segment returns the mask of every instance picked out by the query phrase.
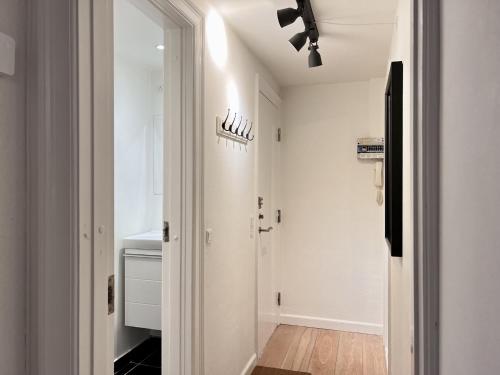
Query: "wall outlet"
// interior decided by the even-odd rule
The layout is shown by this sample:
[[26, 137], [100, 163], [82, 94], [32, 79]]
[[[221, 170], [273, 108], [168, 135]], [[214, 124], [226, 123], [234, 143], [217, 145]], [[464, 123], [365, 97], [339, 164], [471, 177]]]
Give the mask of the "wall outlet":
[[15, 55], [16, 45], [15, 40], [11, 37], [7, 35], [0, 32], [0, 75], [2, 74], [12, 76], [15, 74]]

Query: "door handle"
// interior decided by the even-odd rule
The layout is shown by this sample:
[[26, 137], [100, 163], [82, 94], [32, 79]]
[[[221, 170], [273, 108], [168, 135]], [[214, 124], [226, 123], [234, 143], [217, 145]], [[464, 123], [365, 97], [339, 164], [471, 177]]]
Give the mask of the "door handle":
[[259, 234], [263, 232], [268, 233], [272, 231], [273, 229], [272, 225], [271, 227], [269, 227], [266, 229], [261, 228], [263, 227], [259, 227]]

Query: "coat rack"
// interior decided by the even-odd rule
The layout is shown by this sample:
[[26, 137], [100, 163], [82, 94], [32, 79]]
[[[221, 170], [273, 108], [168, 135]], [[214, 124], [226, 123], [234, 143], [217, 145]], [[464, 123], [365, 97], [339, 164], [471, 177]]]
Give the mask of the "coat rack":
[[218, 136], [226, 138], [245, 145], [254, 140], [255, 136], [251, 134], [253, 127], [253, 122], [249, 121], [248, 119], [244, 121], [242, 115], [235, 112], [233, 117], [231, 114], [231, 109], [228, 109], [228, 113], [224, 120], [221, 117], [217, 116], [216, 125], [216, 130]]

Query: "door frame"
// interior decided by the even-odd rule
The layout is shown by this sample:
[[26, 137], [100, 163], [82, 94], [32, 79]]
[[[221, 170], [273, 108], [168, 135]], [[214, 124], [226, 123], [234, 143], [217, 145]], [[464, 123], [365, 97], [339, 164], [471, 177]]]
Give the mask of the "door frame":
[[[259, 225], [258, 220], [259, 211], [257, 205], [259, 185], [259, 173], [258, 169], [259, 163], [259, 143], [260, 123], [259, 119], [260, 113], [260, 94], [264, 95], [269, 101], [279, 109], [282, 107], [282, 100], [280, 96], [264, 78], [260, 75], [256, 73], [255, 82], [255, 112], [256, 132], [255, 157], [254, 184], [255, 198], [254, 202], [255, 206], [254, 215], [254, 222], [255, 270], [256, 277], [255, 282], [256, 292], [255, 315], [255, 351], [256, 349], [255, 362], [260, 358], [259, 347], [259, 262], [259, 243], [257, 231]], [[277, 262], [275, 271], [278, 275], [276, 288], [281, 289], [281, 279], [279, 271], [279, 262]], [[281, 254], [281, 246], [278, 246], [278, 249], [273, 249], [273, 251], [277, 250], [280, 258]], [[280, 310], [278, 307], [278, 320], [277, 324], [279, 325], [280, 321], [279, 320]]]
[[413, 98], [414, 148], [415, 152], [414, 181], [414, 249], [414, 323], [415, 327], [414, 348], [414, 374], [423, 375], [439, 375], [439, 369], [440, 279], [440, 109], [441, 49], [440, 44], [441, 16], [441, 2], [434, 0], [413, 0]]
[[[114, 92], [113, 0], [78, 0], [78, 44], [79, 68], [78, 72], [79, 122], [79, 159], [75, 167], [79, 174], [79, 228], [80, 238], [79, 261], [79, 287], [75, 292], [79, 297], [79, 365], [80, 375], [113, 374], [113, 316], [107, 314], [108, 277], [114, 273], [114, 195], [113, 180], [114, 160], [113, 145], [114, 115], [113, 110]], [[204, 32], [203, 14], [187, 0], [148, 0], [154, 5], [181, 25], [182, 55], [185, 62], [181, 79], [183, 104], [182, 109], [182, 153], [181, 157], [184, 192], [182, 202], [181, 246], [179, 255], [181, 283], [178, 293], [181, 301], [180, 328], [168, 349], [168, 356], [175, 356], [178, 369], [170, 369], [172, 374], [179, 375], [201, 374], [203, 367], [203, 232], [203, 134]]]

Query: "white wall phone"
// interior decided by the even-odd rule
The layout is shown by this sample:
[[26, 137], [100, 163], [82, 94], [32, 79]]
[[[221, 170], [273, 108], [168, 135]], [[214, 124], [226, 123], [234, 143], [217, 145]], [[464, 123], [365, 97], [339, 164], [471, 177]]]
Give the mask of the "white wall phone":
[[379, 161], [375, 163], [375, 182], [374, 182], [376, 187], [381, 188], [383, 187], [383, 163], [380, 161]]
[[375, 179], [374, 183], [376, 188], [377, 188], [377, 204], [382, 205], [384, 201], [383, 190], [384, 183], [383, 180], [383, 162], [378, 160], [375, 164]]

